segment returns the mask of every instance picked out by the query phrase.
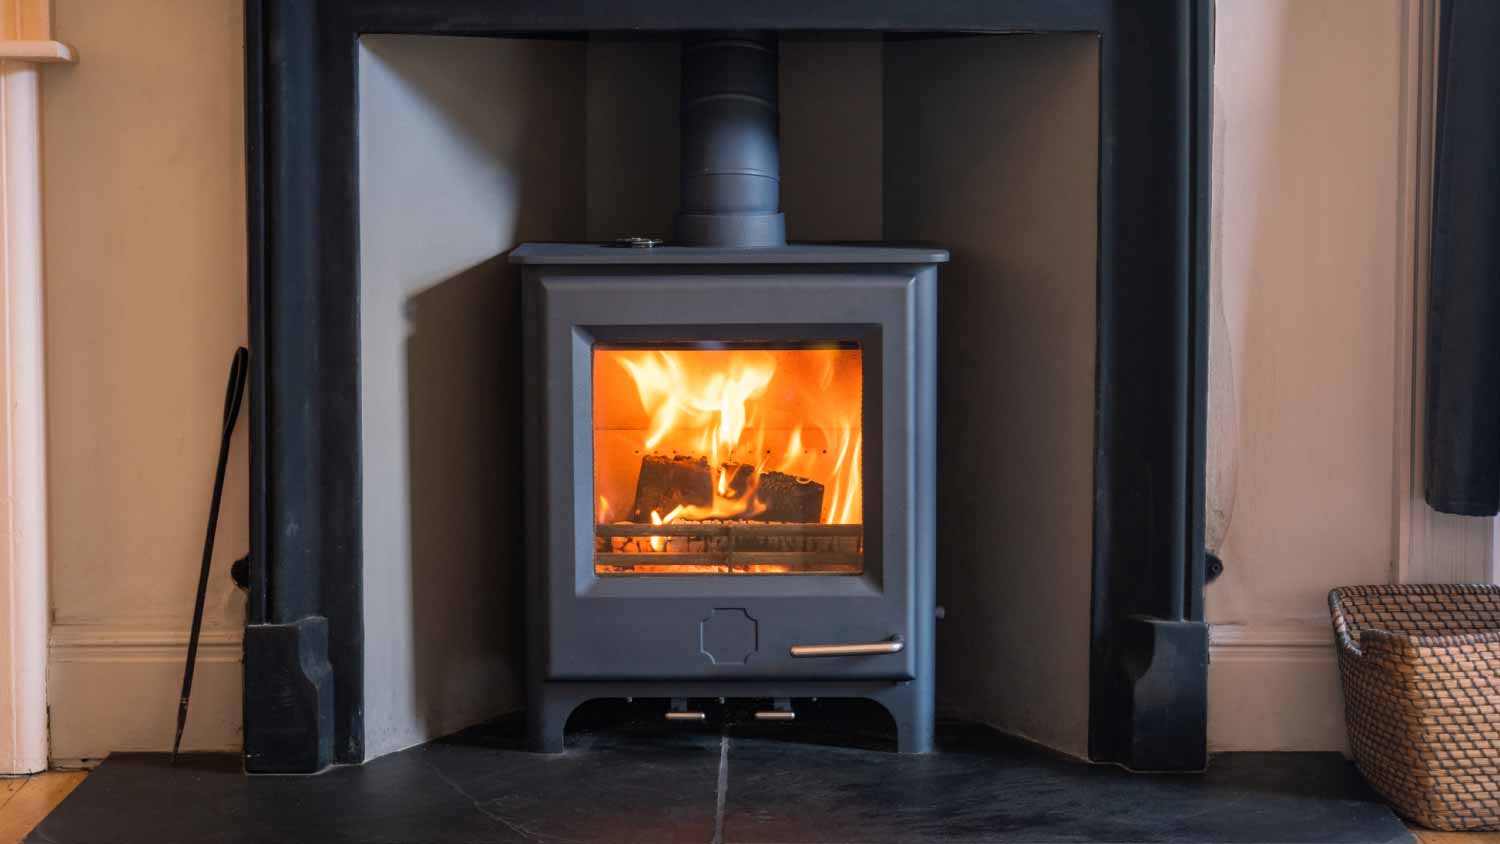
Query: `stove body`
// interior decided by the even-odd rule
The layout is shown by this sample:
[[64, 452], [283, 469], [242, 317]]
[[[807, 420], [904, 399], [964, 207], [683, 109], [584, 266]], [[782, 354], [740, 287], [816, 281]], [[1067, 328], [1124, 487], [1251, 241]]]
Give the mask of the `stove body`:
[[701, 719], [690, 698], [769, 698], [768, 718], [791, 718], [795, 698], [860, 696], [878, 700], [895, 716], [901, 750], [926, 751], [932, 736], [934, 576], [935, 269], [948, 253], [921, 247], [788, 245], [779, 202], [778, 35], [765, 32], [710, 32], [685, 36], [682, 44], [680, 209], [674, 245], [634, 237], [612, 245], [527, 244], [511, 254], [524, 268], [525, 369], [527, 376], [528, 701], [530, 740], [536, 750], [561, 751], [567, 716], [590, 697], [658, 697], [671, 699], [670, 719]]
[[[933, 713], [936, 267], [948, 257], [942, 250], [875, 246], [794, 246], [742, 249], [535, 244], [518, 248], [512, 259], [523, 264], [528, 421], [528, 708], [533, 749], [560, 752], [565, 721], [576, 705], [591, 698], [871, 698], [892, 713], [903, 753], [931, 749]], [[678, 438], [657, 436], [661, 407], [692, 423], [695, 401], [678, 397], [658, 402], [638, 380], [650, 367], [679, 374], [678, 390], [750, 381], [736, 448], [717, 449], [735, 409], [698, 413], [714, 443], [690, 423]], [[758, 393], [747, 361], [764, 363], [773, 370]]]

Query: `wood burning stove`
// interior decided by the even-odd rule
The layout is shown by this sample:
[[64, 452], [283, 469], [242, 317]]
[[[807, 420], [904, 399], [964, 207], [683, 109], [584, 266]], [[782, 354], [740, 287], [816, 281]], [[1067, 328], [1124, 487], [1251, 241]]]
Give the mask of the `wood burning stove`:
[[872, 697], [888, 707], [896, 719], [902, 751], [925, 751], [931, 744], [934, 530], [935, 266], [948, 258], [941, 249], [789, 246], [749, 250], [685, 247], [622, 250], [601, 246], [528, 245], [513, 254], [526, 268], [530, 490], [529, 708], [534, 747], [560, 751], [564, 719], [576, 704], [591, 697]]
[[511, 256], [526, 267], [529, 492], [529, 702], [531, 743], [538, 750], [560, 751], [565, 720], [575, 705], [590, 697], [652, 696], [679, 699], [673, 714], [688, 717], [684, 697], [757, 697], [784, 701], [773, 717], [787, 717], [790, 697], [865, 696], [882, 702], [895, 717], [901, 751], [927, 751], [932, 737], [934, 574], [934, 449], [936, 265], [948, 259], [941, 249], [874, 246], [787, 246], [778, 206], [776, 40], [772, 34], [720, 33], [687, 38], [683, 50], [683, 202], [678, 245], [524, 245]]

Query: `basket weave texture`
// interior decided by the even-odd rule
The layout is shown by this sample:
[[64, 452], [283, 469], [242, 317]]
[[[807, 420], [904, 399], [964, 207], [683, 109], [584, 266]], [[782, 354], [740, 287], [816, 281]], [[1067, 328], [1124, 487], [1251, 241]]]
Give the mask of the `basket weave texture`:
[[1388, 585], [1335, 588], [1329, 597], [1343, 687], [1349, 743], [1356, 763], [1371, 785], [1403, 815], [1427, 827], [1442, 830], [1500, 830], [1500, 585]]

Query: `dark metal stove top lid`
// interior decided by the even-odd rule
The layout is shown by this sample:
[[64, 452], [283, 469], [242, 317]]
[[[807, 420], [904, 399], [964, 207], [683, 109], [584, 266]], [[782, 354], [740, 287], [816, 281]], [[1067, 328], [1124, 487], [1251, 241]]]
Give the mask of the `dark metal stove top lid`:
[[645, 247], [611, 244], [526, 243], [510, 252], [510, 262], [523, 264], [558, 265], [608, 264], [613, 265], [714, 264], [929, 264], [948, 262], [948, 250], [916, 244], [799, 244], [760, 248], [726, 248], [662, 245]]

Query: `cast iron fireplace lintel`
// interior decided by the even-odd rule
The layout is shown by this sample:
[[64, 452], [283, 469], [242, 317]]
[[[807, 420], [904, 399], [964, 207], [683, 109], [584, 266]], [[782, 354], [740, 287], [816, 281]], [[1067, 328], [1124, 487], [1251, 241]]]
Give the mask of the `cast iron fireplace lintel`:
[[[283, 718], [249, 682], [304, 674], [322, 650], [308, 636], [295, 648], [246, 648], [246, 746], [284, 748], [254, 761], [258, 771], [303, 771], [364, 760], [362, 555], [360, 545], [359, 294], [357, 38], [368, 33], [580, 36], [588, 31], [754, 29], [866, 31], [928, 35], [1015, 32], [1093, 32], [1101, 37], [1097, 401], [1090, 718], [1090, 756], [1138, 768], [1201, 768], [1206, 755], [1206, 634], [1202, 619], [1202, 545], [1212, 0], [1141, 3], [1129, 0], [947, 0], [904, 4], [839, 0], [767, 0], [750, 7], [683, 0], [516, 2], [464, 0], [247, 0], [247, 163], [251, 372], [251, 625], [295, 625], [325, 618], [333, 740], [327, 740], [322, 695], [305, 698], [300, 723], [317, 725], [298, 747], [262, 740]], [[1151, 632], [1150, 663], [1141, 662], [1142, 625]]]

